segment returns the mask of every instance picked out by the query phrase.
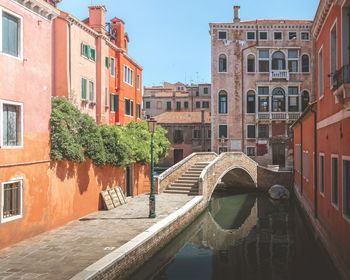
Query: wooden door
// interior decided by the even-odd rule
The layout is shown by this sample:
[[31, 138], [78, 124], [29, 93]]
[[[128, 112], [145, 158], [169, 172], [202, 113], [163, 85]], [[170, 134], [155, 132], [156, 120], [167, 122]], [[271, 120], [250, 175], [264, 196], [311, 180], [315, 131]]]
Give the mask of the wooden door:
[[281, 167], [285, 167], [285, 144], [279, 143], [275, 143], [273, 144], [272, 145], [272, 149], [273, 165], [278, 165]]

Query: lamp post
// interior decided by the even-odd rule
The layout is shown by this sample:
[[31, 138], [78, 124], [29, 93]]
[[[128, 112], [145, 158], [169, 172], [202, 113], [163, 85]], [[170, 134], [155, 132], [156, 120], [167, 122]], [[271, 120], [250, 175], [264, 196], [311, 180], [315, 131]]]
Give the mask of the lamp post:
[[148, 129], [151, 134], [151, 169], [150, 173], [151, 186], [149, 200], [149, 218], [154, 218], [156, 217], [155, 206], [155, 199], [154, 180], [154, 162], [153, 149], [154, 143], [153, 139], [156, 126], [156, 122], [154, 118], [147, 119]]

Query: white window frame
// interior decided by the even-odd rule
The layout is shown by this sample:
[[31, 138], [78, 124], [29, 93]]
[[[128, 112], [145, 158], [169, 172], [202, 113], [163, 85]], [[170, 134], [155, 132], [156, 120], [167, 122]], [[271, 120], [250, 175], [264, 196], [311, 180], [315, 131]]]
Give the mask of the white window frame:
[[[14, 58], [19, 60], [23, 60], [23, 52], [24, 46], [23, 41], [23, 32], [24, 34], [23, 27], [23, 17], [1, 6], [0, 7], [0, 54], [9, 57]], [[3, 12], [7, 13], [19, 19], [20, 21], [20, 34], [18, 40], [18, 45], [19, 49], [18, 56], [14, 56], [6, 53], [3, 53], [2, 44], [2, 20]]]
[[[257, 135], [257, 128], [256, 124], [246, 124], [246, 139], [256, 139]], [[248, 137], [248, 126], [254, 126], [255, 128], [255, 137], [251, 138], [253, 137]]]
[[124, 65], [124, 70], [123, 77], [124, 75], [123, 79], [124, 83], [125, 83], [133, 87], [134, 86], [133, 83], [133, 78], [134, 72], [129, 66], [125, 65]]
[[[218, 56], [217, 60], [218, 62], [217, 69], [217, 73], [220, 74], [227, 74], [228, 72], [228, 55], [225, 53], [220, 53]], [[220, 68], [220, 56], [223, 55], [224, 55], [226, 59], [226, 71], [222, 71], [221, 73]]]
[[[269, 32], [267, 31], [259, 31], [259, 41], [268, 41], [269, 37]], [[261, 39], [260, 36], [261, 33], [266, 33], [267, 34], [266, 38], [267, 36], [267, 39]]]
[[[129, 117], [133, 117], [135, 115], [130, 113], [133, 111], [134, 100], [132, 99], [126, 98], [125, 96], [124, 101], [124, 115]], [[130, 114], [126, 114], [125, 110], [125, 106], [126, 100], [129, 100], [129, 108]]]
[[[324, 78], [324, 61], [323, 44], [318, 51], [317, 62], [318, 68], [317, 70], [318, 87], [317, 89], [319, 98], [318, 96], [319, 101], [320, 100], [324, 98], [325, 90], [325, 84], [323, 80]], [[321, 64], [319, 60], [321, 52], [322, 54], [322, 74], [321, 71], [320, 66]], [[322, 95], [320, 89], [321, 87], [322, 84]]]
[[[283, 36], [284, 38], [283, 33], [283, 31], [274, 31], [273, 34], [273, 40], [276, 41], [283, 41]], [[275, 34], [277, 33], [281, 33], [281, 39], [275, 39]]]
[[[350, 214], [349, 216], [344, 213], [344, 192], [345, 188], [344, 183], [344, 168], [343, 170], [344, 165], [344, 161], [349, 161], [350, 163], [350, 156], [342, 156], [341, 159], [341, 165], [342, 173], [341, 171], [342, 176], [341, 176], [342, 194], [342, 215], [345, 220], [350, 223]], [[339, 166], [338, 167], [339, 169]]]
[[[110, 64], [109, 62], [110, 66], [110, 72], [111, 76], [113, 76], [114, 78], [115, 74], [115, 58], [111, 57], [110, 58]], [[113, 60], [113, 64], [112, 62]]]
[[[225, 30], [218, 30], [217, 37], [217, 39], [223, 41], [228, 39], [228, 32]], [[224, 39], [220, 39], [219, 37], [219, 33], [222, 32], [226, 33], [226, 38]]]
[[[249, 41], [255, 41], [256, 39], [256, 31], [246, 31], [246, 40]], [[253, 33], [254, 35], [254, 39], [249, 39], [248, 37], [248, 33]]]
[[[331, 154], [331, 165], [330, 163], [331, 169], [331, 202], [332, 206], [336, 209], [339, 210], [339, 201], [340, 197], [339, 182], [339, 156], [336, 154]], [[333, 201], [333, 175], [334, 177], [333, 170], [333, 159], [336, 158], [337, 160], [337, 172], [338, 170], [337, 177], [338, 177], [337, 180], [338, 198], [338, 202], [336, 205]]]
[[[270, 73], [270, 70], [272, 66], [272, 60], [270, 60], [271, 58], [270, 50], [268, 49], [259, 49], [257, 55], [257, 67], [256, 71], [259, 73], [266, 73], [264, 74]], [[269, 70], [266, 72], [261, 72], [260, 69], [259, 64], [260, 66], [259, 62], [261, 61], [268, 61], [269, 65]], [[267, 51], [269, 55], [269, 57], [267, 58], [260, 58], [260, 51]]]
[[[23, 178], [15, 178], [11, 180], [6, 182], [2, 182], [1, 185], [1, 192], [0, 219], [0, 224], [1, 224], [9, 222], [19, 219], [23, 217]], [[18, 181], [20, 184], [20, 195], [21, 193], [20, 200], [20, 214], [15, 216], [13, 216], [6, 218], [3, 217], [4, 197], [4, 185], [13, 183], [17, 183]]]
[[[303, 41], [310, 41], [310, 32], [306, 31], [301, 31], [300, 34], [300, 40]], [[303, 39], [302, 37], [302, 33], [307, 33], [308, 35], [308, 39]]]
[[137, 90], [140, 90], [140, 85], [141, 79], [140, 74], [137, 74], [136, 79], [136, 86]]
[[[288, 41], [297, 41], [298, 39], [298, 32], [296, 31], [288, 31]], [[295, 33], [296, 34], [296, 38], [294, 39], [290, 39], [290, 33]]]
[[[256, 157], [256, 146], [247, 146], [246, 149], [246, 155], [250, 157]], [[253, 155], [248, 155], [248, 148], [253, 148], [254, 150], [254, 155], [252, 156]]]
[[336, 73], [332, 73], [332, 32], [335, 27], [335, 32], [336, 36], [335, 41], [335, 71], [337, 71], [338, 67], [338, 37], [337, 22], [337, 18], [332, 25], [329, 31], [329, 61], [330, 85], [330, 89], [332, 89], [333, 81], [333, 75]]
[[[293, 49], [288, 49], [287, 54], [287, 63], [286, 68], [288, 69], [289, 73], [295, 74], [299, 74], [300, 72], [300, 58], [301, 58], [300, 54], [300, 50], [299, 49], [295, 49], [291, 48]], [[294, 72], [289, 71], [289, 61], [296, 61], [298, 65], [297, 66], [297, 70], [298, 71]], [[298, 57], [296, 58], [289, 58], [289, 51], [297, 51]]]
[[[319, 187], [320, 185], [319, 189], [320, 195], [323, 197], [325, 197], [325, 169], [326, 171], [325, 165], [326, 167], [325, 154], [323, 153], [319, 153]], [[321, 157], [323, 157], [323, 174], [321, 174]], [[323, 176], [323, 193], [321, 190], [321, 176]]]
[[[10, 101], [0, 99], [0, 149], [20, 149], [24, 148], [24, 107], [23, 103]], [[5, 146], [3, 142], [3, 105], [6, 104], [20, 107], [20, 145], [16, 146]]]

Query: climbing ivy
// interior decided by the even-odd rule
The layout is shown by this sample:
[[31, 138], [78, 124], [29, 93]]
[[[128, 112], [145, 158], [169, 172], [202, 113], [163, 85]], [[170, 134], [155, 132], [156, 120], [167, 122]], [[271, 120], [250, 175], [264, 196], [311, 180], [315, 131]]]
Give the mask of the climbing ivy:
[[[127, 166], [134, 163], [140, 163], [144, 164], [150, 162], [150, 144], [151, 136], [147, 128], [146, 122], [132, 122], [125, 126], [119, 126], [97, 125], [93, 118], [80, 112], [74, 105], [64, 98], [58, 97], [53, 99], [52, 104], [52, 112], [50, 121], [51, 129], [51, 159], [60, 161], [65, 160], [80, 163], [89, 158], [95, 165], [100, 166], [110, 165], [113, 166]], [[170, 143], [166, 136], [166, 130], [159, 126], [157, 126], [154, 136], [154, 158], [156, 163], [167, 154], [170, 148]]]

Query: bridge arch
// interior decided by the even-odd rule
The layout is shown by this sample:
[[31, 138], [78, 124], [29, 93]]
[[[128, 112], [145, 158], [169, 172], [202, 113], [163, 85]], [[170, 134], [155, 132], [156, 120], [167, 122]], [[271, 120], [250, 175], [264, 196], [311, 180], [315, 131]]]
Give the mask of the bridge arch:
[[258, 164], [245, 154], [241, 152], [229, 152], [227, 153], [223, 153], [219, 156], [206, 167], [202, 172], [199, 179], [199, 191], [201, 195], [203, 195], [206, 200], [209, 201], [211, 197], [213, 192], [217, 185], [223, 178], [229, 174], [238, 170], [242, 171], [250, 177], [252, 181], [251, 186], [257, 188], [258, 184], [257, 175]]

